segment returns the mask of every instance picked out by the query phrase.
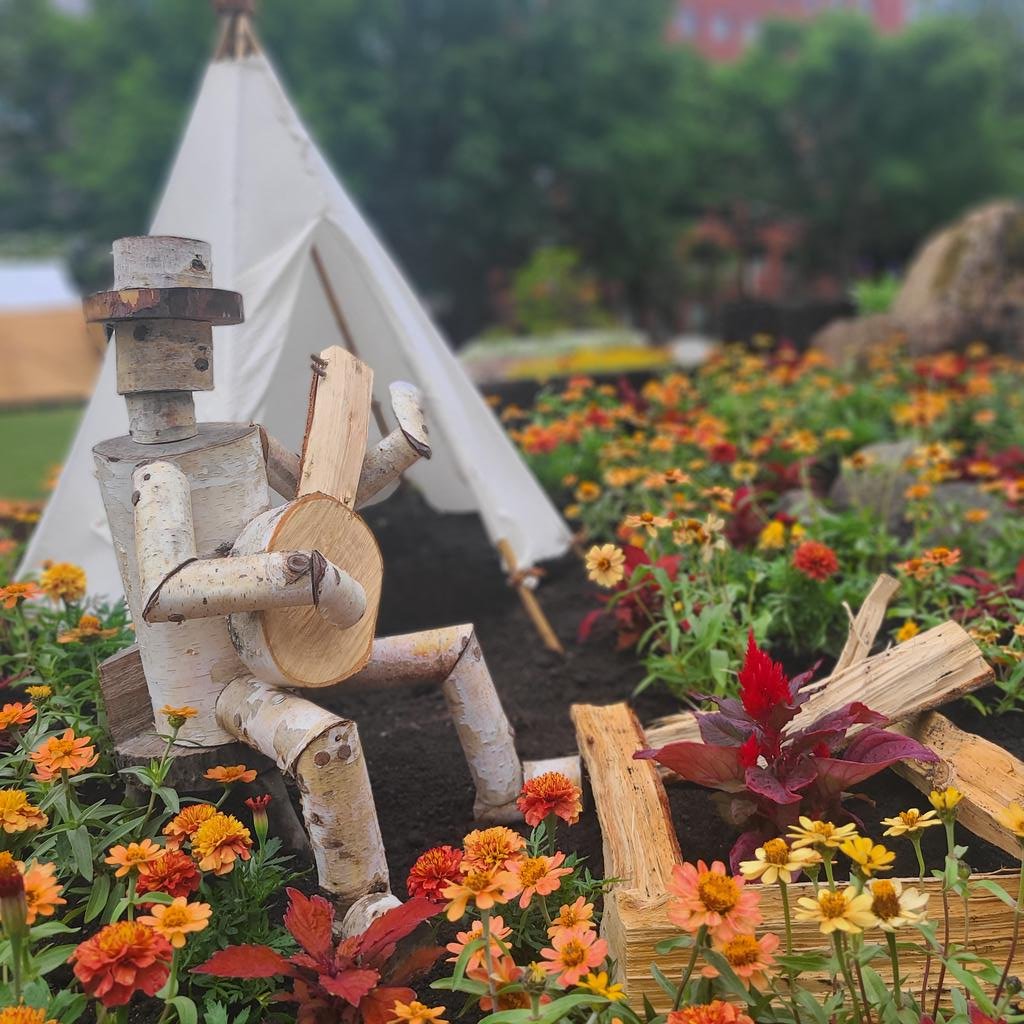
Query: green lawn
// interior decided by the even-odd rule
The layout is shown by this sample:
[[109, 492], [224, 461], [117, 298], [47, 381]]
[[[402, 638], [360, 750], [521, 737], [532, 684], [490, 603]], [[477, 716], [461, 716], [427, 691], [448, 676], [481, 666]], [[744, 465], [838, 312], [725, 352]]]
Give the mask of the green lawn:
[[65, 457], [82, 412], [82, 406], [9, 411], [0, 411], [0, 498], [30, 499], [43, 497], [46, 493], [46, 482], [52, 467], [61, 464]]

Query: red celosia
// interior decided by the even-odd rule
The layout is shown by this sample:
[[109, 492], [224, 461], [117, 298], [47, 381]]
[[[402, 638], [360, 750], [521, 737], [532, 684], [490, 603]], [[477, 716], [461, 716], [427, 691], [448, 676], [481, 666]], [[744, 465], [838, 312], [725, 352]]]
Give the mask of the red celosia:
[[812, 540], [803, 542], [794, 552], [792, 565], [799, 571], [809, 578], [821, 582], [826, 580], [838, 571], [839, 565], [835, 552], [829, 546]]
[[169, 975], [172, 953], [171, 944], [150, 927], [138, 921], [121, 921], [107, 926], [77, 947], [69, 959], [74, 965], [74, 972], [85, 991], [108, 1008], [125, 1005], [138, 990], [152, 997], [165, 983]]
[[140, 895], [152, 892], [162, 892], [174, 897], [186, 897], [199, 889], [201, 876], [192, 858], [179, 850], [169, 850], [154, 860], [140, 866], [136, 892]]
[[417, 859], [409, 873], [406, 884], [409, 897], [422, 896], [439, 903], [447, 902], [441, 891], [457, 881], [461, 873], [460, 868], [464, 856], [462, 851], [447, 845], [441, 845], [428, 850]]
[[781, 664], [772, 660], [769, 654], [757, 647], [752, 630], [748, 635], [748, 645], [744, 663], [738, 675], [741, 699], [744, 710], [757, 722], [764, 722], [777, 707], [791, 704], [791, 694], [789, 681]]

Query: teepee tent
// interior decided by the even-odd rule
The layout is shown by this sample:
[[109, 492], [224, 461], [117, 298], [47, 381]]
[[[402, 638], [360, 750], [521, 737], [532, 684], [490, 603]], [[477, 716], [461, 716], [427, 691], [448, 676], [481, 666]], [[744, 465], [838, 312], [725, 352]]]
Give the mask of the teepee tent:
[[[385, 434], [394, 427], [387, 391], [389, 381], [409, 380], [423, 391], [434, 456], [407, 474], [433, 507], [444, 512], [478, 512], [493, 543], [522, 569], [566, 552], [571, 540], [569, 530], [446, 345], [404, 277], [331, 170], [304, 127], [253, 34], [246, 0], [217, 0], [222, 17], [220, 42], [201, 87], [150, 233], [192, 237], [212, 243], [214, 284], [243, 293], [246, 322], [218, 330], [215, 343], [215, 391], [196, 394], [197, 416], [206, 421], [258, 421], [294, 451], [300, 446], [308, 391], [309, 353], [330, 344], [343, 344], [373, 367], [375, 429]], [[120, 597], [121, 584], [93, 469], [92, 448], [99, 440], [127, 433], [126, 404], [116, 395], [113, 345], [60, 479], [27, 551], [22, 570], [31, 573], [46, 559], [74, 560], [86, 569], [93, 593]]]

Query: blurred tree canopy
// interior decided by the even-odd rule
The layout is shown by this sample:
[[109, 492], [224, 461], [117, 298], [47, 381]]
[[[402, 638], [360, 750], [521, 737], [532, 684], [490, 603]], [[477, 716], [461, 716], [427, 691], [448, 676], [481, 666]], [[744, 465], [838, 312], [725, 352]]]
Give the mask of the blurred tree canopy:
[[[904, 260], [924, 232], [990, 194], [1018, 190], [1024, 177], [1024, 42], [1012, 18], [993, 31], [994, 14], [926, 18], [899, 36], [880, 38], [863, 19], [839, 13], [810, 23], [769, 25], [741, 62], [714, 69], [689, 49], [665, 42], [668, 0], [302, 0], [261, 0], [258, 30], [315, 137], [422, 291], [431, 297], [457, 338], [489, 321], [489, 281], [520, 266], [542, 245], [570, 245], [635, 318], [653, 325], [680, 285], [679, 237], [703, 211], [757, 208], [805, 225], [804, 263], [849, 278], [859, 268]], [[94, 0], [85, 15], [60, 14], [47, 0], [0, 0], [0, 233], [57, 234], [70, 240], [76, 269], [89, 285], [103, 284], [110, 239], [145, 230], [211, 46], [215, 23], [206, 0]]]

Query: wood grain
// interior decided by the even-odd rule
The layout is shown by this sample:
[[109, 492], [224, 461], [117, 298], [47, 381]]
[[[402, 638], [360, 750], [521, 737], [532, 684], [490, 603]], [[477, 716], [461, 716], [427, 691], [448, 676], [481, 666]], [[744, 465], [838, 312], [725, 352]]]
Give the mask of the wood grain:
[[883, 573], [878, 577], [850, 625], [847, 640], [838, 658], [832, 673], [834, 675], [869, 656], [878, 632], [884, 619], [890, 601], [900, 587], [899, 581], [890, 575]]

